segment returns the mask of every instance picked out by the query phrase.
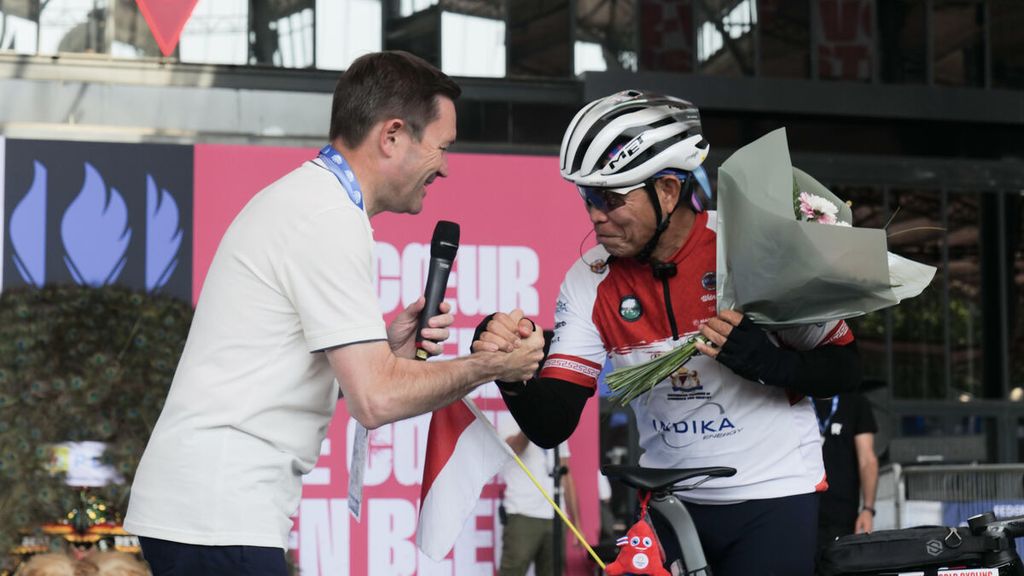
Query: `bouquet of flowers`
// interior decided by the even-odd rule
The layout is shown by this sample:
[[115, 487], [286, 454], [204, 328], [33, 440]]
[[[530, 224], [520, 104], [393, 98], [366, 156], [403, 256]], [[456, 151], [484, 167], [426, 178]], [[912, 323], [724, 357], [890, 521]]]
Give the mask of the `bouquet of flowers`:
[[[885, 230], [853, 227], [851, 208], [804, 171], [792, 167], [784, 129], [778, 129], [736, 151], [719, 169], [717, 217], [717, 309], [739, 309], [762, 327], [775, 329], [852, 318], [894, 305], [919, 294], [931, 282], [936, 269], [888, 252]], [[696, 353], [693, 336], [684, 340], [679, 347], [646, 363], [613, 371], [605, 380], [614, 394], [624, 406], [677, 370]]]

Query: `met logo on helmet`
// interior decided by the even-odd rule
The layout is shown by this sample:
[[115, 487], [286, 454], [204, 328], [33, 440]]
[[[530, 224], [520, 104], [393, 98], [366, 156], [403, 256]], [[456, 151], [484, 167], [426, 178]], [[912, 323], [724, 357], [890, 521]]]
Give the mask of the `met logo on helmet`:
[[628, 160], [638, 152], [640, 151], [643, 140], [643, 134], [639, 134], [625, 145], [622, 148], [608, 163], [606, 167], [610, 170], [614, 170], [618, 167], [619, 163]]

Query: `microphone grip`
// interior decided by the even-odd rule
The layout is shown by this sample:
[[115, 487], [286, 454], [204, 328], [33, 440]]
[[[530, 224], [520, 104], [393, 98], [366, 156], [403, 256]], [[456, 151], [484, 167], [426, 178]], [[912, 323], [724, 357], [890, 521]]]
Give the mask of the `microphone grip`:
[[447, 285], [452, 265], [452, 260], [437, 258], [430, 258], [427, 280], [424, 293], [425, 299], [425, 305], [420, 315], [416, 331], [415, 341], [417, 345], [416, 358], [420, 360], [426, 360], [430, 355], [419, 345], [423, 341], [422, 330], [428, 326], [429, 318], [440, 313], [439, 307], [444, 298]]

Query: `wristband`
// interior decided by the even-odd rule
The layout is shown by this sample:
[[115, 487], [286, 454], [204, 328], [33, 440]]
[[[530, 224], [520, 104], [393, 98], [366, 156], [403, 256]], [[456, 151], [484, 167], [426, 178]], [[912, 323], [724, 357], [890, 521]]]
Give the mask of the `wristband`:
[[525, 381], [512, 382], [500, 381], [495, 380], [495, 383], [501, 392], [513, 395], [517, 395], [523, 392], [527, 386]]
[[863, 506], [862, 508], [862, 512], [869, 512], [873, 518], [876, 514], [876, 510], [872, 507], [868, 506]]

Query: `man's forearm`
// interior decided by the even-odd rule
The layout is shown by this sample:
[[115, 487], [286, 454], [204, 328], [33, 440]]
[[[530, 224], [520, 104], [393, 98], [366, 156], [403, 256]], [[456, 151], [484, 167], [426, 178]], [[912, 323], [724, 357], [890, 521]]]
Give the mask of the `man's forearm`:
[[877, 461], [862, 464], [859, 468], [859, 472], [862, 495], [863, 506], [875, 509], [877, 491], [878, 471]]
[[438, 409], [458, 400], [481, 384], [490, 381], [506, 372], [505, 362], [513, 361], [508, 353], [482, 353], [452, 360], [425, 362], [395, 357], [385, 342], [360, 344], [359, 349], [344, 347], [327, 352], [337, 379], [343, 390], [348, 410], [360, 423], [369, 429]]

